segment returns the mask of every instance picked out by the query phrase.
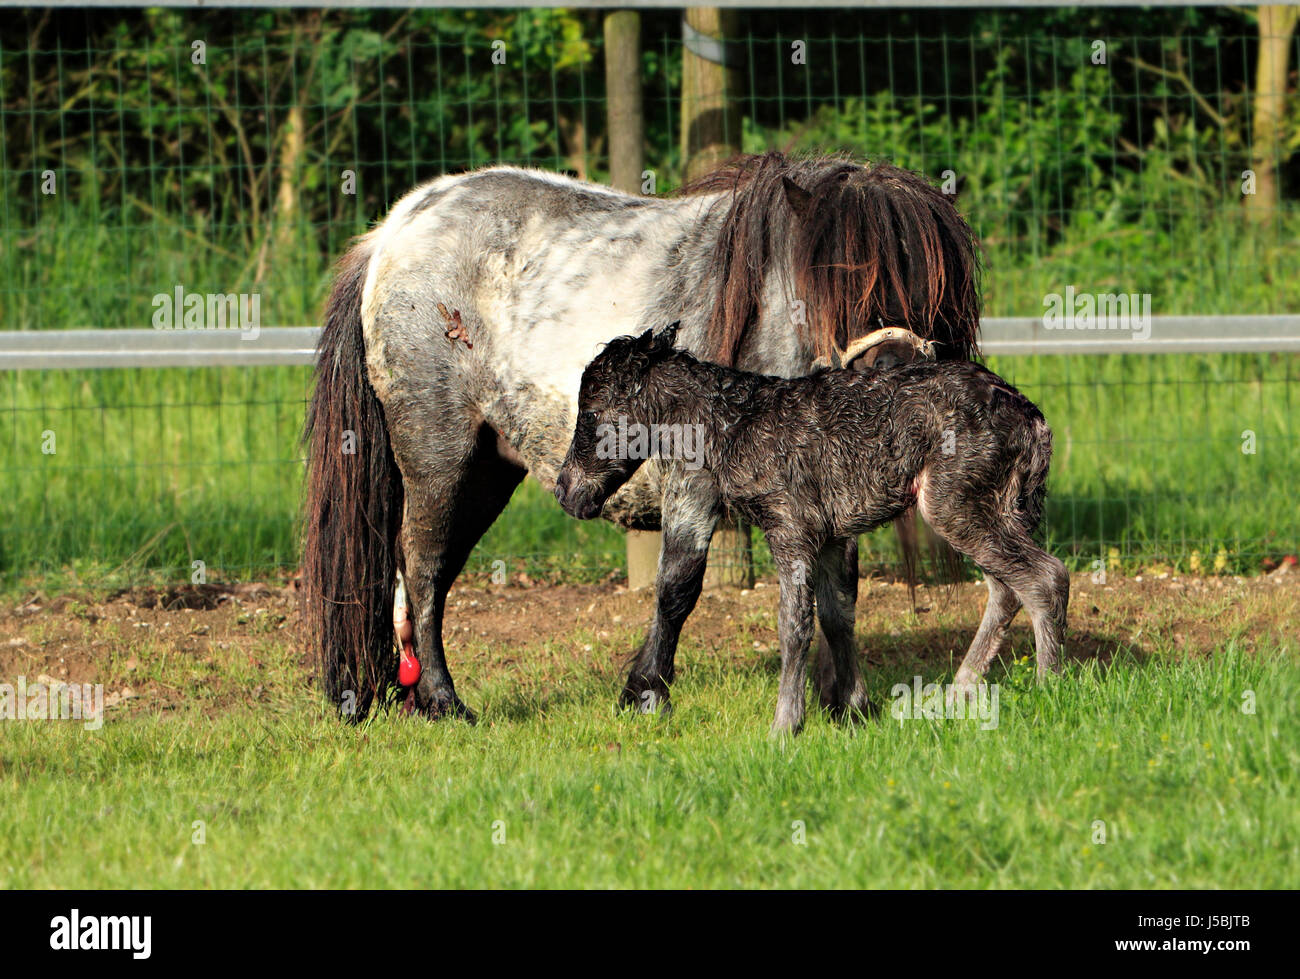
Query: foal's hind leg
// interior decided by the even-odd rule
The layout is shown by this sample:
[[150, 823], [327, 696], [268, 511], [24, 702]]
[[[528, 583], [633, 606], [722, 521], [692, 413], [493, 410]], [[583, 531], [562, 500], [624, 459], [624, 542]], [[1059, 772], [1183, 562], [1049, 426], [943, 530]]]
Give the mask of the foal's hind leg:
[[[990, 585], [990, 604], [976, 639], [977, 644], [987, 624], [990, 638], [1002, 631], [1015, 612], [1010, 599], [1018, 600], [1030, 617], [1034, 629], [1038, 676], [1043, 678], [1049, 671], [1060, 672], [1060, 654], [1063, 644], [1069, 593], [1069, 576], [1063, 563], [1040, 548], [1019, 528], [1000, 529], [969, 548], [956, 540], [952, 542], [971, 558], [991, 579], [995, 579], [1013, 593], [1011, 597], [996, 594]], [[979, 651], [973, 644], [966, 661]], [[1004, 617], [1001, 629], [994, 629]]]
[[506, 505], [526, 470], [497, 454], [495, 431], [482, 425], [465, 457], [454, 469], [450, 454], [441, 454], [442, 465], [420, 471], [418, 478], [406, 480], [406, 505], [401, 534], [402, 550], [415, 634], [415, 648], [422, 667], [415, 689], [415, 706], [430, 719], [452, 714], [474, 721], [473, 712], [457, 697], [446, 660], [442, 634], [446, 595], [476, 543]]
[[990, 585], [990, 605], [962, 669], [976, 663], [970, 657], [987, 655], [978, 646], [982, 635], [987, 641], [1000, 636], [1015, 611], [1010, 598], [1018, 600], [1030, 617], [1034, 628], [1038, 675], [1043, 678], [1048, 671], [1059, 672], [1069, 594], [1069, 576], [1062, 562], [1041, 549], [1018, 523], [1003, 514], [993, 512], [987, 502], [954, 493], [935, 500], [923, 493], [921, 508], [931, 524], [943, 538], [967, 556], [991, 578], [1011, 591], [1010, 597]]
[[876, 711], [868, 697], [860, 674], [854, 628], [855, 607], [858, 589], [858, 545], [856, 537], [831, 541], [821, 552], [815, 583], [817, 616], [821, 629], [815, 674], [821, 704], [836, 720], [849, 719], [858, 714], [866, 716]]
[[998, 654], [1005, 639], [1007, 627], [1021, 606], [1020, 601], [1009, 587], [987, 572], [985, 578], [989, 593], [989, 601], [977, 633], [955, 676], [954, 693], [972, 693], [980, 678], [986, 673], [991, 662]]
[[701, 592], [711, 538], [721, 511], [721, 504], [716, 485], [708, 474], [673, 468], [666, 471], [662, 505], [660, 558], [656, 580], [656, 602], [655, 615], [644, 643], [632, 658], [625, 686], [619, 698], [620, 708], [634, 707], [643, 713], [670, 712], [669, 686], [675, 677], [675, 653], [683, 623], [693, 609]]
[[1063, 652], [1070, 584], [1068, 572], [1062, 562], [1043, 551], [1035, 549], [1030, 555], [1032, 567], [1026, 571], [1021, 586], [1017, 588], [1017, 594], [1031, 615], [1034, 629], [1038, 677], [1044, 677], [1048, 671], [1059, 673], [1062, 669], [1061, 658]]
[[1060, 656], [1063, 646], [1069, 595], [1069, 575], [1063, 563], [1036, 546], [1029, 537], [1021, 532], [1014, 544], [1010, 557], [1001, 559], [1001, 568], [987, 568], [996, 576], [1001, 578], [1014, 592], [1031, 618], [1034, 631], [1038, 677], [1043, 678], [1050, 671], [1059, 673], [1061, 669]]

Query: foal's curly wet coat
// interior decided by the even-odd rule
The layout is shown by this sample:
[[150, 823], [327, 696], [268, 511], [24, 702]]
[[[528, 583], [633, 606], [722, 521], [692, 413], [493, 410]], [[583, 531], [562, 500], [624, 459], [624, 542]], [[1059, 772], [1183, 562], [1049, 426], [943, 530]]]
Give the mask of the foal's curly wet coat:
[[872, 711], [859, 671], [851, 618], [843, 617], [842, 564], [855, 537], [917, 506], [939, 535], [984, 570], [991, 597], [977, 634], [956, 676], [956, 688], [970, 691], [996, 655], [1011, 619], [1023, 604], [1033, 622], [1040, 676], [1058, 667], [1070, 587], [1066, 568], [1030, 538], [1040, 522], [1051, 455], [1051, 433], [1040, 411], [1009, 383], [971, 362], [922, 363], [870, 371], [824, 370], [799, 378], [768, 377], [707, 363], [673, 347], [676, 329], [613, 340], [587, 367], [582, 378], [576, 429], [556, 483], [555, 496], [570, 515], [591, 519], [642, 464], [642, 458], [600, 458], [599, 426], [625, 421], [645, 425], [699, 424], [704, 428], [702, 477], [712, 479], [723, 502], [764, 529], [780, 578], [781, 683], [774, 730], [795, 732], [803, 725], [806, 655], [813, 630], [813, 601], [831, 652], [832, 668], [817, 671], [821, 703], [837, 717]]

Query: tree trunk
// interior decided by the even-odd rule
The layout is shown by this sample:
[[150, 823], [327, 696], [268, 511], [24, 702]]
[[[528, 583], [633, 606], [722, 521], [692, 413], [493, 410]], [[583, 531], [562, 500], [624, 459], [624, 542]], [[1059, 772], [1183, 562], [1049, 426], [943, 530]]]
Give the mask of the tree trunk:
[[588, 148], [586, 127], [578, 109], [571, 118], [567, 113], [572, 110], [562, 110], [558, 120], [558, 127], [567, 166], [581, 180], [586, 180], [588, 176], [587, 169]]
[[[610, 183], [616, 189], [633, 194], [640, 194], [644, 161], [644, 120], [640, 60], [640, 13], [631, 9], [607, 12], [604, 21], [607, 121], [610, 167]], [[628, 531], [625, 539], [629, 590], [654, 587], [662, 536], [658, 532]]]
[[738, 517], [735, 522], [720, 522], [711, 541], [703, 586], [709, 589], [727, 586], [742, 588], [753, 588], [755, 581], [752, 546], [752, 526]]
[[299, 170], [305, 147], [305, 113], [300, 104], [289, 107], [287, 117], [279, 130], [274, 144], [277, 148], [274, 163], [269, 157], [266, 172], [268, 186], [274, 171], [277, 178], [277, 189], [274, 207], [267, 220], [267, 227], [256, 257], [254, 281], [260, 283], [265, 282], [272, 248], [280, 261], [291, 255], [299, 207]]
[[290, 108], [281, 132], [278, 167], [279, 171], [279, 180], [276, 203], [277, 245], [284, 247], [290, 244], [294, 234], [299, 202], [300, 168], [305, 148], [305, 115], [302, 105], [296, 104]]
[[1290, 44], [1300, 9], [1288, 6], [1263, 6], [1258, 9], [1259, 45], [1254, 98], [1253, 131], [1251, 163], [1255, 174], [1255, 193], [1245, 198], [1248, 214], [1262, 221], [1275, 215], [1280, 205], [1279, 169], [1284, 160], [1286, 136], [1284, 128], [1286, 94], [1289, 78], [1289, 56]]

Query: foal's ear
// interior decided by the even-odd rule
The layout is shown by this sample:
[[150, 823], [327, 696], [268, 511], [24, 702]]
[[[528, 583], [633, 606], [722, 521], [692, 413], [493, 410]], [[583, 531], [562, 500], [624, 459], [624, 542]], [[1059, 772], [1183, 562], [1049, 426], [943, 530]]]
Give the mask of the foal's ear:
[[646, 331], [636, 340], [637, 348], [648, 354], [657, 354], [670, 352], [673, 348], [680, 320], [656, 333], [651, 329]]
[[782, 181], [786, 200], [795, 216], [802, 221], [810, 218], [813, 206], [813, 195], [793, 181], [788, 175], [782, 175]]

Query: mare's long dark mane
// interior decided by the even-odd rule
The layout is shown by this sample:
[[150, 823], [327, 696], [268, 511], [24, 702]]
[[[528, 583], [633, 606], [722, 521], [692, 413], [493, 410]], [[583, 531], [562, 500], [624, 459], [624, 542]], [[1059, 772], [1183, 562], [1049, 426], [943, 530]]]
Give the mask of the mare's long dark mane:
[[[940, 359], [968, 359], [976, 354], [980, 308], [980, 262], [976, 238], [950, 198], [916, 173], [886, 164], [861, 165], [845, 157], [790, 157], [775, 152], [743, 157], [681, 189], [682, 194], [726, 193], [719, 206], [728, 208], [712, 262], [718, 287], [710, 327], [716, 361], [734, 364], [757, 317], [765, 282], [780, 243], [789, 236], [796, 297], [806, 303], [805, 341], [815, 356], [829, 356], [832, 344], [842, 349], [853, 339], [883, 326], [903, 326], [920, 336], [938, 341]], [[812, 196], [808, 215], [794, 215], [782, 180], [786, 176]]]

